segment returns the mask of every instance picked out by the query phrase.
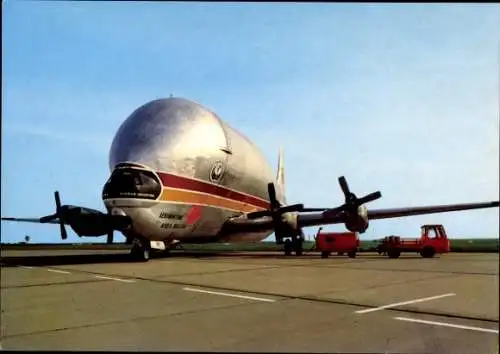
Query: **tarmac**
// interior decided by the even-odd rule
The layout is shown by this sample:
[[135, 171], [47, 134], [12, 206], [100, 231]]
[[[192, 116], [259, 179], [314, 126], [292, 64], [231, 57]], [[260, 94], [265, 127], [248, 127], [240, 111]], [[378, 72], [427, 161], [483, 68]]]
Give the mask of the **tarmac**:
[[144, 263], [130, 263], [123, 251], [89, 253], [62, 251], [2, 251], [1, 288], [1, 345], [3, 349], [22, 350], [189, 351], [415, 353], [498, 353], [499, 305], [499, 253], [481, 254], [451, 253], [427, 260], [415, 255], [403, 255], [399, 260], [362, 252], [356, 259], [337, 256], [322, 260], [316, 253], [286, 257], [277, 253], [173, 253], [170, 257], [156, 258]]

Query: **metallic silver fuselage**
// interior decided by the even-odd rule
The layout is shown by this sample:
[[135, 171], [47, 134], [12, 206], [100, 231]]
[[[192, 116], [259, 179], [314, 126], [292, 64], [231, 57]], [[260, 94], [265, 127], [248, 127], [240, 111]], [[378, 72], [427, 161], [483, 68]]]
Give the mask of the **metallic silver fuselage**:
[[[262, 153], [248, 138], [225, 123], [214, 113], [194, 102], [180, 98], [169, 98], [152, 101], [140, 107], [129, 116], [118, 129], [111, 146], [109, 158], [109, 166], [112, 171], [117, 164], [127, 162], [139, 164], [155, 172], [163, 172], [203, 181], [226, 187], [268, 201], [267, 183], [275, 181], [275, 175]], [[217, 237], [225, 221], [243, 213], [221, 207], [200, 204], [201, 216], [195, 223], [178, 228], [164, 226], [175, 224], [175, 221], [169, 224], [163, 215], [178, 214], [185, 215], [193, 205], [188, 203], [171, 202], [167, 200], [149, 200], [136, 198], [103, 199], [107, 208], [129, 215], [133, 219], [132, 232], [155, 241], [177, 240], [188, 243], [192, 239], [203, 239], [212, 240]], [[234, 235], [224, 238], [223, 242], [260, 241], [271, 234], [273, 230], [259, 233], [242, 235]], [[220, 179], [210, 179], [215, 165], [223, 166]], [[277, 188], [277, 200], [284, 201], [281, 189]]]

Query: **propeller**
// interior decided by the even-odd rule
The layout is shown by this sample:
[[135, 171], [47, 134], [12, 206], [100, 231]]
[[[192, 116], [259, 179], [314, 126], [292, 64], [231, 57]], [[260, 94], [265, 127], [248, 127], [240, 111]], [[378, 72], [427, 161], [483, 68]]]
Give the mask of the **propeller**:
[[286, 235], [290, 233], [290, 230], [287, 229], [287, 224], [283, 222], [281, 218], [283, 214], [290, 212], [301, 212], [304, 208], [303, 204], [295, 204], [283, 206], [281, 204], [276, 197], [276, 192], [275, 187], [273, 182], [268, 183], [268, 193], [270, 204], [270, 209], [266, 210], [258, 211], [247, 214], [248, 219], [254, 219], [266, 216], [271, 216], [273, 221], [274, 227], [274, 231], [277, 239], [282, 239]]
[[55, 198], [56, 208], [56, 213], [46, 216], [40, 218], [40, 223], [46, 223], [51, 221], [57, 218], [59, 222], [61, 237], [63, 240], [67, 239], [67, 233], [64, 224], [67, 219], [68, 210], [68, 206], [64, 205], [63, 207], [61, 204], [59, 193], [57, 190], [54, 194]]
[[382, 195], [380, 191], [373, 192], [361, 198], [357, 198], [355, 194], [351, 192], [344, 176], [338, 178], [341, 189], [344, 194], [345, 198], [345, 203], [338, 207], [331, 209], [326, 210], [324, 213], [325, 216], [333, 216], [338, 214], [341, 212], [345, 212], [351, 215], [358, 214], [358, 208], [362, 205], [380, 198]]
[[276, 198], [276, 193], [274, 183], [270, 182], [272, 183], [268, 183], [268, 194], [270, 202], [270, 209], [266, 210], [258, 211], [247, 214], [248, 219], [253, 219], [262, 217], [267, 216], [271, 216], [275, 221], [279, 219], [281, 215], [288, 212], [301, 211], [304, 209], [303, 204], [294, 204], [285, 206], [281, 206], [280, 202]]
[[57, 219], [59, 223], [61, 236], [63, 240], [67, 239], [67, 232], [65, 228], [65, 224], [70, 225], [73, 230], [80, 236], [96, 236], [107, 235], [107, 244], [113, 243], [113, 236], [114, 230], [123, 230], [130, 226], [132, 220], [126, 215], [112, 215], [109, 210], [105, 214], [100, 211], [82, 207], [70, 205], [61, 205], [59, 192], [55, 190], [56, 213], [50, 215], [44, 216], [39, 219], [39, 223], [47, 223]]
[[114, 235], [113, 230], [110, 230], [107, 235], [107, 244], [112, 244], [113, 242]]

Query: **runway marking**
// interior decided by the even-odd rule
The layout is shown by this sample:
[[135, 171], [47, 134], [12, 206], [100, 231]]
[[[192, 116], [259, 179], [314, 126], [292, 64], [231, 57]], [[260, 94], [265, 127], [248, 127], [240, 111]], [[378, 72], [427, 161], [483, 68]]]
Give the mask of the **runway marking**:
[[447, 293], [449, 294], [444, 294], [431, 297], [416, 299], [403, 302], [395, 303], [373, 308], [362, 310], [355, 311], [355, 313], [362, 314], [371, 312], [378, 311], [403, 305], [411, 304], [416, 303], [433, 300], [437, 299], [451, 296], [455, 296], [457, 294], [451, 293]]
[[66, 271], [59, 270], [53, 269], [47, 269], [48, 272], [58, 273], [65, 274], [71, 274], [70, 272]]
[[26, 269], [32, 269], [35, 267], [29, 266], [23, 266], [22, 265], [18, 266], [18, 267]]
[[103, 276], [95, 275], [96, 279], [97, 278], [109, 280], [113, 280], [128, 283], [134, 283], [135, 281], [136, 280], [123, 279], [112, 277]]
[[233, 297], [251, 300], [253, 300], [265, 302], [276, 302], [276, 301], [272, 299], [255, 297], [242, 295], [232, 294], [220, 292], [219, 292], [197, 289], [185, 287], [183, 290], [188, 291], [204, 293], [223, 296]]
[[492, 333], [498, 334], [499, 330], [494, 329], [490, 329], [478, 327], [469, 326], [440, 322], [423, 320], [411, 318], [401, 317], [394, 317], [394, 319], [404, 321], [419, 323], [439, 326], [455, 328], [476, 331]]

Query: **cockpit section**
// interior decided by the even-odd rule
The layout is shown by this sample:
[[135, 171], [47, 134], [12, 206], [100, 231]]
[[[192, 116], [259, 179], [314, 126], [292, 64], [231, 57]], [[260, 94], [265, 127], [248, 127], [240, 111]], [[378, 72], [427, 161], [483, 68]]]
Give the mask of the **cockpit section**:
[[115, 168], [110, 177], [104, 186], [102, 196], [103, 200], [119, 198], [135, 198], [156, 200], [160, 196], [162, 189], [161, 181], [158, 178], [153, 172], [145, 169], [135, 167], [129, 164], [118, 164]]

